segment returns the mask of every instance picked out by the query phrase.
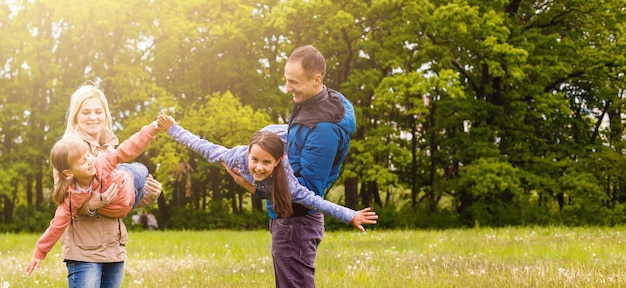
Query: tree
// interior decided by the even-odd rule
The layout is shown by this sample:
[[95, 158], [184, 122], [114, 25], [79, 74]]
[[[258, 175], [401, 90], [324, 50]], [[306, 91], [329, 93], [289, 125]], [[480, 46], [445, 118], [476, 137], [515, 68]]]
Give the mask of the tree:
[[[280, 92], [285, 58], [295, 47], [312, 43], [326, 56], [328, 68], [325, 84], [342, 92], [355, 106], [358, 127], [337, 186], [344, 186], [347, 207], [378, 205], [392, 215], [404, 212], [407, 225], [429, 225], [427, 219], [458, 218], [456, 225], [503, 225], [523, 223], [559, 224], [618, 223], [626, 200], [626, 178], [621, 168], [624, 157], [624, 74], [626, 55], [623, 2], [612, 0], [596, 3], [573, 0], [540, 2], [526, 1], [419, 0], [325, 1], [225, 1], [209, 0], [175, 1], [100, 1], [85, 3], [39, 0], [0, 2], [0, 162], [6, 172], [0, 176], [0, 196], [4, 225], [17, 213], [47, 207], [46, 194], [52, 184], [47, 156], [51, 145], [62, 135], [70, 94], [85, 81], [92, 81], [104, 90], [109, 100], [117, 134], [123, 140], [165, 109], [196, 134], [226, 146], [246, 143], [252, 133], [268, 123], [286, 123], [293, 106], [290, 96]], [[167, 189], [158, 202], [162, 220], [171, 207], [194, 210], [188, 214], [201, 219], [206, 211], [244, 213], [246, 198], [218, 165], [211, 164], [162, 136], [137, 161], [142, 161]]]

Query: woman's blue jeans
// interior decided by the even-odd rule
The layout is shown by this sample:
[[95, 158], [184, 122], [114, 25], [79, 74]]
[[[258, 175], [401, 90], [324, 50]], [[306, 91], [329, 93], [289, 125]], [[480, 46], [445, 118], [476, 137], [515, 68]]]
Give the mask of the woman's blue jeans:
[[98, 263], [66, 260], [66, 265], [68, 272], [68, 288], [82, 288], [86, 287], [95, 288], [119, 288], [122, 284], [124, 273], [124, 262], [104, 263]]

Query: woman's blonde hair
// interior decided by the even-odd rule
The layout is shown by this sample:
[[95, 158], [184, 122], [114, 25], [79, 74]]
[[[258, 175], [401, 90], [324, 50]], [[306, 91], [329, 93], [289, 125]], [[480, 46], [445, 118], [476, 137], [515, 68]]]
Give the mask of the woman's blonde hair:
[[108, 137], [108, 135], [114, 135], [113, 128], [112, 119], [107, 99], [102, 90], [98, 89], [90, 82], [86, 82], [72, 94], [68, 111], [67, 123], [64, 135], [64, 137], [69, 136], [78, 136], [82, 138], [86, 135], [80, 129], [77, 121], [77, 117], [83, 104], [87, 99], [96, 98], [100, 100], [104, 109], [106, 120], [104, 129], [100, 135], [100, 139], [94, 139], [101, 144], [105, 141], [103, 137]]

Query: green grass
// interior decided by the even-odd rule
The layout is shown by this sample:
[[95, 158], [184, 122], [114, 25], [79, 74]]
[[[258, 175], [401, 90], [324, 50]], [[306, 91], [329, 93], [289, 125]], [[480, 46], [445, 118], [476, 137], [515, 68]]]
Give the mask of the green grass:
[[[436, 231], [410, 231], [328, 232], [324, 237], [316, 261], [317, 287], [626, 287], [626, 234], [623, 227], [609, 228], [520, 228], [448, 230]], [[166, 231], [130, 231], [129, 255], [123, 287], [274, 287], [269, 233], [265, 231], [239, 232], [235, 231], [170, 232]], [[59, 243], [42, 263], [42, 269], [27, 277], [24, 272], [39, 234], [5, 234], [0, 237], [0, 287], [66, 287], [66, 270], [61, 258]]]

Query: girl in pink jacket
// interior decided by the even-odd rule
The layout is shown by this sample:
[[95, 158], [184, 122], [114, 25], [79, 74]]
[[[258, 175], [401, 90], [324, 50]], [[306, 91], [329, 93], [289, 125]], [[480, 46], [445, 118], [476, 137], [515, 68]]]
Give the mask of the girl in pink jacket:
[[[50, 157], [51, 164], [60, 174], [60, 178], [52, 193], [51, 198], [58, 206], [49, 226], [37, 242], [32, 258], [27, 268], [26, 272], [29, 276], [35, 268], [39, 268], [41, 262], [63, 234], [67, 226], [73, 222], [73, 217], [91, 197], [93, 191], [100, 187], [99, 191], [104, 192], [113, 184], [117, 185], [118, 191], [109, 204], [99, 208], [99, 212], [112, 217], [122, 218], [127, 215], [142, 197], [145, 191], [144, 186], [149, 170], [141, 163], [123, 163], [134, 159], [144, 152], [160, 130], [156, 122], [145, 126], [138, 132], [122, 143], [114, 150], [101, 152], [97, 156], [93, 156], [87, 144], [81, 138], [68, 137], [62, 138], [52, 147]], [[87, 208], [91, 216], [96, 214], [96, 209]]]

